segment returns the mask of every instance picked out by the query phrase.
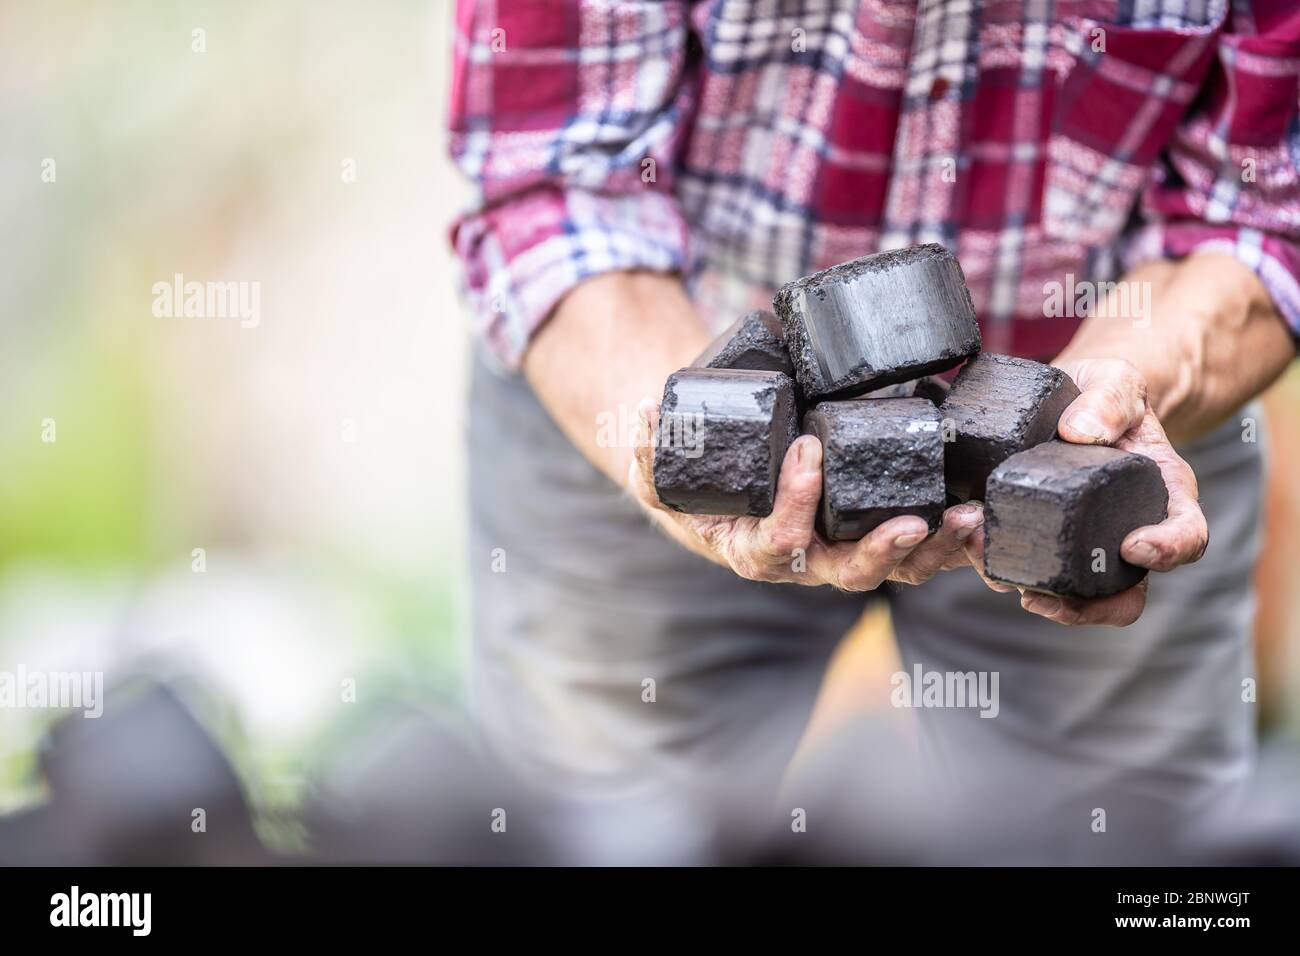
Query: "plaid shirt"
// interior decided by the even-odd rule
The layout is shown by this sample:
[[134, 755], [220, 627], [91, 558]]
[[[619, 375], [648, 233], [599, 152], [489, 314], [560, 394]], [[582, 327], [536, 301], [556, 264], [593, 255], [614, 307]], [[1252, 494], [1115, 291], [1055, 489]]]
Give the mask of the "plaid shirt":
[[452, 229], [479, 331], [503, 366], [517, 367], [530, 338], [562, 296], [583, 278], [613, 269], [680, 271], [704, 314], [721, 327], [747, 308], [766, 305], [776, 284], [881, 249], [935, 240], [956, 252], [965, 270], [989, 350], [1052, 357], [1071, 337], [1079, 319], [1045, 316], [1046, 283], [1113, 279], [1125, 265], [1212, 249], [1234, 255], [1261, 277], [1292, 330], [1300, 333], [1300, 3], [1291, 0], [1173, 0], [459, 0], [450, 137], [454, 158], [478, 186], [478, 202]]

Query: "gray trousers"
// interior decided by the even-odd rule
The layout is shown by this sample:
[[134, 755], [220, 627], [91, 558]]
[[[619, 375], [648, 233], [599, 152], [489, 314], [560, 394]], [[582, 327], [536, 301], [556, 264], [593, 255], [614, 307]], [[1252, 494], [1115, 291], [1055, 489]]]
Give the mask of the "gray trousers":
[[1244, 441], [1238, 418], [1181, 451], [1197, 473], [1212, 542], [1200, 563], [1152, 579], [1146, 613], [1131, 628], [1066, 628], [1022, 611], [1017, 596], [991, 592], [970, 569], [944, 573], [921, 587], [884, 585], [875, 595], [844, 595], [829, 589], [748, 582], [681, 549], [658, 533], [630, 500], [570, 446], [520, 378], [499, 378], [476, 361], [471, 386], [470, 462], [472, 629], [472, 700], [481, 736], [494, 753], [535, 784], [572, 796], [626, 797], [691, 786], [774, 789], [807, 721], [830, 656], [869, 600], [889, 599], [904, 667], [943, 672], [999, 672], [998, 714], [987, 720], [975, 708], [919, 709], [924, 749], [938, 771], [957, 781], [986, 767], [1021, 776], [1037, 795], [1121, 787], [1125, 792], [1198, 805], [1241, 783], [1252, 763], [1254, 707], [1243, 701], [1243, 680], [1254, 677], [1251, 638], [1262, 475], [1261, 445]]

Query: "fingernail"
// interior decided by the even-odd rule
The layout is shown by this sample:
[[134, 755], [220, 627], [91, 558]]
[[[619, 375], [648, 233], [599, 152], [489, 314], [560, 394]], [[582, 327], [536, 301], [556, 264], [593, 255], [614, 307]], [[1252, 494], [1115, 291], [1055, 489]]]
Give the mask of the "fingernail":
[[963, 542], [970, 538], [983, 524], [983, 509], [975, 505], [966, 504], [961, 506], [957, 512], [958, 519], [961, 523], [956, 530], [955, 535], [959, 542]]
[[811, 471], [820, 468], [820, 445], [808, 436], [803, 436], [796, 441], [796, 459], [801, 468]]
[[1071, 415], [1067, 421], [1069, 427], [1083, 436], [1096, 440], [1101, 440], [1105, 438], [1105, 429], [1099, 418], [1089, 411], [1081, 410]]
[[799, 437], [795, 442], [796, 463], [803, 467], [806, 463], [808, 448], [808, 442], [805, 437]]
[[1157, 562], [1160, 555], [1158, 549], [1146, 541], [1140, 541], [1131, 545], [1129, 549], [1133, 563], [1143, 566], [1149, 566]]
[[927, 536], [925, 532], [913, 532], [900, 535], [895, 538], [893, 543], [896, 548], [904, 549], [913, 547], [921, 542]]
[[1022, 605], [1026, 610], [1036, 613], [1047, 615], [1055, 614], [1062, 607], [1059, 598], [1045, 595], [1026, 593], [1022, 599]]

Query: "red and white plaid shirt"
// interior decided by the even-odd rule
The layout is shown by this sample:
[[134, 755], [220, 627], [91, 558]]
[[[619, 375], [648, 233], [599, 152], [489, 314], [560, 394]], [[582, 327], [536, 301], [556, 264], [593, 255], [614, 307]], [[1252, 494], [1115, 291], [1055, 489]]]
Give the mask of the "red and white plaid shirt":
[[631, 268], [681, 272], [702, 311], [721, 327], [745, 309], [767, 304], [775, 285], [881, 248], [936, 241], [955, 251], [965, 269], [989, 350], [1050, 358], [1070, 339], [1078, 319], [1045, 316], [1045, 284], [1113, 279], [1124, 265], [1211, 249], [1233, 254], [1261, 277], [1293, 331], [1300, 333], [1300, 2], [1291, 0], [1197, 0], [459, 0], [450, 124], [453, 156], [478, 186], [478, 202], [452, 230], [479, 330], [502, 365], [517, 367], [531, 336], [570, 287], [594, 273]]

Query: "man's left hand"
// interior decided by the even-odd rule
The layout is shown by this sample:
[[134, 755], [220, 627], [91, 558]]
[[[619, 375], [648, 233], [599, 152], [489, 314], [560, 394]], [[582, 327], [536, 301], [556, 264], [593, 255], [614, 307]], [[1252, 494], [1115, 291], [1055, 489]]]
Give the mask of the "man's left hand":
[[[1145, 455], [1158, 463], [1169, 492], [1168, 515], [1160, 524], [1136, 528], [1124, 538], [1120, 554], [1129, 563], [1156, 571], [1166, 571], [1200, 559], [1208, 543], [1207, 523], [1198, 503], [1197, 481], [1190, 467], [1174, 450], [1148, 400], [1146, 382], [1137, 368], [1123, 359], [1089, 359], [1055, 363], [1077, 383], [1082, 394], [1066, 409], [1057, 429], [1062, 440], [1083, 444], [1104, 444]], [[1026, 610], [1062, 624], [1086, 624], [1124, 626], [1135, 622], [1145, 608], [1147, 580], [1136, 586], [1110, 597], [1086, 600], [1022, 591], [1021, 604]], [[983, 573], [983, 535], [974, 535], [966, 547], [971, 563]], [[1009, 585], [988, 581], [989, 586], [1000, 591], [1016, 590]]]

